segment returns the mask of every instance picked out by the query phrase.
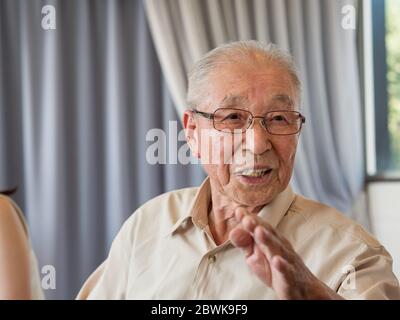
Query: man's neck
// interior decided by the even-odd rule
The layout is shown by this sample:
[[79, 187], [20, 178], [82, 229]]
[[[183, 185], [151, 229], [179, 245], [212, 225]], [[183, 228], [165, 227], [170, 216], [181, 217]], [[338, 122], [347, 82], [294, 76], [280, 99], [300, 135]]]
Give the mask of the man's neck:
[[209, 208], [208, 217], [208, 223], [213, 237], [216, 244], [219, 245], [227, 241], [229, 237], [230, 232], [237, 224], [235, 217], [235, 210], [239, 207], [246, 209], [249, 213], [258, 214], [263, 207], [264, 206], [252, 207], [248, 206], [244, 206], [240, 204], [235, 202], [226, 196], [220, 193], [212, 194], [211, 198], [212, 204]]

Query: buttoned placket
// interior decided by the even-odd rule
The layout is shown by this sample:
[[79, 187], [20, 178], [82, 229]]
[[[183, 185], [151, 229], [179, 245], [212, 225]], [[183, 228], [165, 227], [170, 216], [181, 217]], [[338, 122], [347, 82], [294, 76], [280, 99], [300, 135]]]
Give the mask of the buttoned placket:
[[222, 257], [222, 251], [231, 246], [231, 242], [229, 240], [218, 246], [216, 245], [208, 228], [204, 227], [201, 231], [211, 246], [210, 250], [203, 255], [197, 268], [195, 276], [189, 291], [190, 291], [191, 295], [190, 296], [194, 299], [202, 299], [207, 298], [205, 295], [208, 286], [210, 282], [211, 275], [219, 265], [219, 261]]

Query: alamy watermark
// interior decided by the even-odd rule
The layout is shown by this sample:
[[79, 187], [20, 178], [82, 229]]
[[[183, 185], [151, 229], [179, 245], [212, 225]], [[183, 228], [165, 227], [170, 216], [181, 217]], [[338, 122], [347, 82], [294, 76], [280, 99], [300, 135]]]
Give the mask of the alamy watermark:
[[168, 127], [168, 133], [159, 128], [150, 129], [147, 133], [145, 139], [151, 144], [147, 147], [146, 154], [146, 162], [153, 165], [160, 164], [232, 164], [247, 166], [251, 166], [256, 162], [252, 152], [247, 152], [248, 149], [252, 149], [255, 143], [254, 130], [250, 129], [244, 132], [240, 130], [236, 130], [232, 132], [221, 132], [214, 129], [197, 129], [196, 133], [192, 132], [192, 136], [195, 136], [197, 140], [196, 144], [199, 149], [201, 144], [201, 157], [193, 156], [189, 145], [190, 141], [187, 143], [181, 143], [187, 141], [184, 128], [178, 132], [177, 121], [170, 121]]
[[41, 12], [43, 16], [41, 22], [41, 27], [45, 30], [55, 30], [56, 28], [56, 10], [54, 6], [52, 5], [45, 5], [44, 7], [43, 5]]
[[42, 274], [41, 283], [41, 288], [44, 290], [55, 290], [56, 288], [56, 268], [52, 265], [44, 265], [41, 270], [41, 276]]
[[352, 265], [345, 265], [342, 269], [342, 274], [346, 276], [344, 280], [341, 285], [341, 288], [345, 290], [355, 290], [356, 288], [356, 270], [354, 266]]
[[356, 8], [352, 5], [346, 5], [342, 7], [341, 12], [342, 14], [341, 25], [344, 30], [355, 30], [356, 28]]

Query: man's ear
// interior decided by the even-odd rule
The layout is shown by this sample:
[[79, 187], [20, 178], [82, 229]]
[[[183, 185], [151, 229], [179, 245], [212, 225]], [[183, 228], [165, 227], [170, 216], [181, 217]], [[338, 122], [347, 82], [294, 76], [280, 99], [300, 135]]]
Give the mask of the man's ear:
[[199, 145], [198, 133], [197, 126], [195, 121], [193, 112], [189, 110], [185, 110], [183, 116], [183, 125], [184, 127], [186, 140], [189, 146], [194, 157], [199, 158], [200, 158]]

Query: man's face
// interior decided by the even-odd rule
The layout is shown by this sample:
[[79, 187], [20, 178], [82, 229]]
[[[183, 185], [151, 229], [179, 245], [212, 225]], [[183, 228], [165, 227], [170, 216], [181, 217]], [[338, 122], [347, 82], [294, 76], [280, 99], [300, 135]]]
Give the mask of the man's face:
[[[195, 119], [189, 120], [195, 123], [192, 128], [194, 133], [190, 145], [203, 162], [203, 166], [210, 178], [212, 191], [222, 194], [241, 205], [253, 207], [267, 204], [278, 194], [284, 190], [290, 181], [293, 168], [298, 138], [298, 134], [282, 136], [269, 134], [262, 126], [258, 118], [254, 120], [251, 133], [238, 135], [218, 131], [213, 128], [213, 121], [194, 114]], [[208, 94], [202, 105], [196, 108], [202, 112], [212, 113], [218, 108], [237, 108], [250, 111], [254, 116], [264, 116], [267, 112], [277, 110], [296, 111], [298, 98], [289, 74], [281, 68], [273, 66], [258, 68], [246, 65], [231, 65], [219, 69], [209, 76]], [[221, 155], [216, 162], [214, 155]], [[187, 129], [188, 121], [184, 121]], [[216, 140], [223, 141], [215, 144]], [[189, 119], [189, 114], [184, 118]]]

